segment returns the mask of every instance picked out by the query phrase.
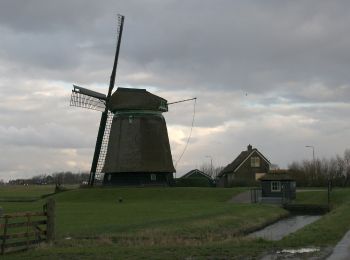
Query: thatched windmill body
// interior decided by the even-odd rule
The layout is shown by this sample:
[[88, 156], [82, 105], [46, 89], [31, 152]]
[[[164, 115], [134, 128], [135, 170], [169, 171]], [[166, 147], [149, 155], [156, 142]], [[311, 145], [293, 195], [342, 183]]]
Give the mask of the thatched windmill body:
[[152, 94], [144, 89], [119, 88], [112, 94], [114, 86], [124, 20], [124, 16], [118, 16], [119, 23], [118, 30], [118, 39], [114, 63], [107, 95], [73, 85], [73, 87], [70, 105], [75, 106], [98, 110], [102, 112], [90, 174], [89, 185], [93, 186], [96, 180], [102, 181], [101, 173], [105, 173], [102, 184], [109, 185], [168, 185], [172, 182], [174, 169], [169, 142], [165, 120], [161, 113], [168, 111], [168, 107], [167, 100]]

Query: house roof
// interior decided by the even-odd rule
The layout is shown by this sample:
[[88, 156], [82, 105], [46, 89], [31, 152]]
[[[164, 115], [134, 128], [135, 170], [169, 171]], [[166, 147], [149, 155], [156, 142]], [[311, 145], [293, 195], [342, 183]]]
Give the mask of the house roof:
[[181, 177], [179, 178], [188, 178], [192, 176], [190, 175], [196, 174], [200, 174], [207, 178], [211, 179], [212, 181], [212, 177], [209, 175], [197, 169], [193, 169], [195, 170], [192, 170], [187, 173]]
[[269, 173], [271, 174], [267, 174], [259, 179], [261, 181], [281, 181], [285, 180], [285, 181], [289, 180], [293, 181], [295, 180], [286, 174], [273, 174]]
[[236, 157], [234, 161], [229, 164], [219, 173], [218, 177], [230, 172], [235, 172], [242, 166], [244, 162], [250, 158], [254, 153], [256, 153], [264, 160], [269, 164], [270, 164], [269, 160], [258, 151], [259, 150], [255, 148], [251, 149], [248, 148], [248, 150], [243, 151]]

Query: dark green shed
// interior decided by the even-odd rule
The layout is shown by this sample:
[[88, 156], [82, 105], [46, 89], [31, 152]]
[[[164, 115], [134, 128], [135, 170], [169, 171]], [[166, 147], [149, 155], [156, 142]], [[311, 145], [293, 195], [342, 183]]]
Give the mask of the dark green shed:
[[177, 186], [196, 187], [214, 187], [215, 183], [212, 177], [209, 175], [197, 169], [195, 169], [190, 171], [181, 177], [176, 181], [177, 185]]
[[292, 200], [296, 198], [296, 183], [294, 179], [285, 174], [266, 174], [266, 175], [260, 178], [262, 192], [261, 197], [262, 195], [262, 199], [267, 198], [279, 198], [287, 200]]

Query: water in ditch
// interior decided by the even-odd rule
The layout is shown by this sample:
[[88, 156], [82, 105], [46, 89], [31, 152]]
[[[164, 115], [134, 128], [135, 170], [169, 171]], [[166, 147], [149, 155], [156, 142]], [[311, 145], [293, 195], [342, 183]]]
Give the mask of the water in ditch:
[[321, 216], [319, 215], [299, 215], [295, 216], [292, 216], [281, 220], [262, 229], [252, 233], [247, 236], [249, 237], [262, 238], [268, 240], [274, 240], [276, 241], [281, 239], [289, 234], [294, 232], [302, 228], [307, 225], [312, 223], [321, 218]]

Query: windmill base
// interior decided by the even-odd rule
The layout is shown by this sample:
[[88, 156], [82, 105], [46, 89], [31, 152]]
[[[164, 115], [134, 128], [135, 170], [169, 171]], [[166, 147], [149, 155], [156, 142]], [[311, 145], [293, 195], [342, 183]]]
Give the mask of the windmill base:
[[129, 173], [105, 173], [103, 181], [103, 186], [171, 186], [174, 184], [173, 173], [154, 173], [133, 172]]

